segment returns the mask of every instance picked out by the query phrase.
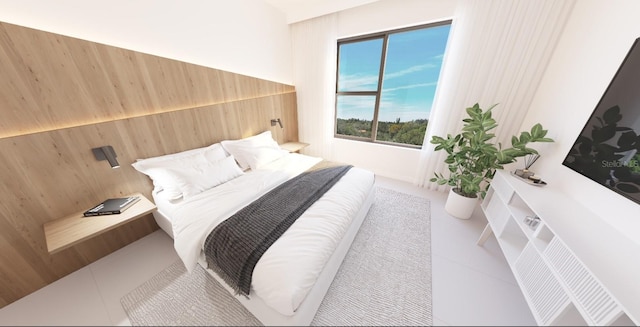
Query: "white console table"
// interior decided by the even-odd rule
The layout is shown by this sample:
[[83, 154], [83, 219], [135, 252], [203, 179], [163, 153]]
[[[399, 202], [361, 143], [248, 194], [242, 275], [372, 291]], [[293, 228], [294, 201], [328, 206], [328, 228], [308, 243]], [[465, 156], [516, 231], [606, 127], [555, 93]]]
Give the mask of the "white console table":
[[[542, 186], [529, 185], [507, 172], [498, 170], [481, 205], [488, 223], [477, 244], [482, 245], [490, 235], [494, 234], [533, 314], [539, 325], [617, 325], [639, 325], [640, 319], [640, 245], [625, 237], [604, 221], [552, 185]], [[539, 217], [540, 221], [534, 229], [525, 223], [525, 217]]]

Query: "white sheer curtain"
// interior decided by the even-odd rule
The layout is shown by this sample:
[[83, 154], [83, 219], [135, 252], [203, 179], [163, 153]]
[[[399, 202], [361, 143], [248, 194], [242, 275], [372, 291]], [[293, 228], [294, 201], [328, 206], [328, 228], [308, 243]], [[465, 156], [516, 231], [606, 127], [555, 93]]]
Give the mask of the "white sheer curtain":
[[298, 124], [299, 128], [299, 141], [311, 144], [302, 151], [310, 155], [331, 159], [333, 157], [331, 143], [333, 139], [334, 121], [334, 105], [337, 57], [337, 14], [331, 14], [296, 23], [291, 25], [292, 44], [293, 52], [294, 82], [297, 92]]
[[421, 155], [416, 184], [432, 189], [443, 190], [447, 188], [428, 182], [435, 172], [446, 172], [446, 166], [443, 162], [446, 156], [444, 152], [433, 152], [434, 146], [429, 142], [433, 135], [444, 136], [457, 133], [462, 126], [462, 120], [466, 115], [465, 109], [478, 102], [483, 109], [499, 102], [492, 112], [499, 124], [496, 130], [498, 141], [509, 147], [512, 135], [519, 134], [521, 125], [555, 46], [575, 1], [569, 0], [460, 0], [453, 22], [446, 55]]

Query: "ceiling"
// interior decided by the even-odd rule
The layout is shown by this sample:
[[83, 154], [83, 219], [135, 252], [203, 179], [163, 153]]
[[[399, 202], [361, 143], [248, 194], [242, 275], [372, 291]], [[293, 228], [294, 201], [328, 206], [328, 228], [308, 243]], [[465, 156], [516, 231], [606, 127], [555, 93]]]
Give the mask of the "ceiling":
[[288, 24], [327, 14], [374, 2], [379, 1], [380, 0], [262, 0], [286, 14]]

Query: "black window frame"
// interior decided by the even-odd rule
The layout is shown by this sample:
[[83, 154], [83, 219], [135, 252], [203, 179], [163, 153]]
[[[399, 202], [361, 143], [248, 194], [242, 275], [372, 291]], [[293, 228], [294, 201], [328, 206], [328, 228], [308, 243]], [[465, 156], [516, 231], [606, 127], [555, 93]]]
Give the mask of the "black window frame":
[[[350, 140], [404, 147], [419, 149], [424, 145], [418, 145], [377, 140], [378, 120], [380, 102], [382, 91], [388, 41], [390, 35], [398, 33], [435, 27], [452, 24], [452, 19], [408, 27], [357, 36], [340, 39], [337, 40], [336, 73], [334, 107], [334, 138], [346, 139]], [[382, 39], [382, 49], [377, 87], [377, 91], [339, 91], [338, 86], [340, 63], [340, 48], [341, 44], [353, 43], [373, 40], [375, 39]], [[370, 138], [350, 135], [338, 134], [338, 97], [341, 95], [354, 96], [375, 96], [375, 105]]]

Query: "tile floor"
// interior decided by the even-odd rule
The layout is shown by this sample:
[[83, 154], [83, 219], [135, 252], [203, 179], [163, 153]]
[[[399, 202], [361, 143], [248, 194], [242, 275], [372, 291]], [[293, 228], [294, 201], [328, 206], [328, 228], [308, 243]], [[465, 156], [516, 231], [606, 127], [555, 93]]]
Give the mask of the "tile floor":
[[[470, 220], [460, 220], [449, 216], [444, 211], [445, 194], [422, 189], [410, 184], [377, 176], [377, 185], [425, 197], [431, 200], [432, 238], [432, 268], [434, 325], [486, 325], [495, 326], [536, 325], [534, 320], [494, 237], [489, 238], [483, 247], [476, 245], [476, 241], [486, 222], [479, 209]], [[177, 256], [172, 246], [172, 241], [163, 231], [159, 230], [43, 288], [5, 307], [0, 310], [0, 325], [131, 325], [120, 304], [120, 298], [177, 260]]]

